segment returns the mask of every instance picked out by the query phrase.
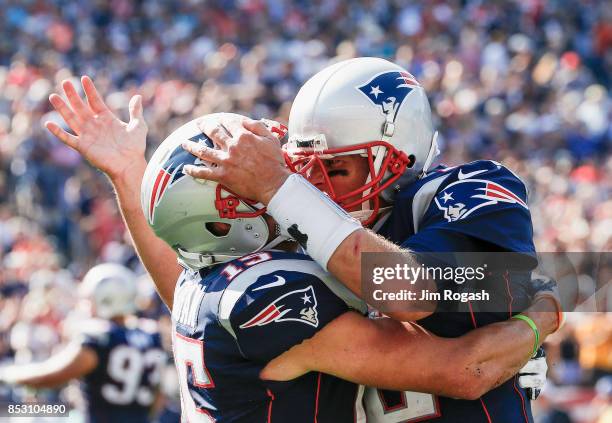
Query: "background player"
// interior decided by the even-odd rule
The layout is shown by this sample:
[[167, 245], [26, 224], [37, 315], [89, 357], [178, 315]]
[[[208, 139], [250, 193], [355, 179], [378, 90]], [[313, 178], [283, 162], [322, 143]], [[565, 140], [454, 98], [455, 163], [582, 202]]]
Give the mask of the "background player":
[[155, 401], [160, 380], [160, 373], [166, 361], [166, 355], [162, 349], [156, 321], [137, 319], [131, 315], [135, 310], [136, 288], [135, 275], [122, 265], [108, 263], [95, 266], [84, 276], [82, 290], [83, 297], [90, 301], [93, 318], [79, 321], [77, 325], [80, 333], [65, 349], [43, 362], [26, 365], [10, 366], [0, 369], [0, 381], [11, 384], [19, 384], [38, 388], [55, 387], [66, 383], [73, 379], [80, 379], [83, 396], [86, 401], [88, 421], [92, 423], [121, 422], [148, 422]]

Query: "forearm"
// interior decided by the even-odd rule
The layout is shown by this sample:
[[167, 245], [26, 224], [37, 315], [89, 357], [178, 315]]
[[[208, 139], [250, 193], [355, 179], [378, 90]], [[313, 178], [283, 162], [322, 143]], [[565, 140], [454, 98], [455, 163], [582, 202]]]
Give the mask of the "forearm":
[[263, 379], [282, 381], [291, 380], [310, 371], [320, 371], [359, 384], [392, 390], [427, 392], [444, 395], [448, 392], [448, 369], [454, 362], [450, 357], [457, 351], [452, 348], [454, 340], [437, 337], [414, 323], [405, 323], [386, 318], [371, 320], [352, 312], [348, 312], [328, 324], [312, 338], [292, 348], [270, 362], [261, 373]]
[[[462, 345], [455, 346], [465, 352], [463, 356], [469, 360], [456, 369], [459, 373], [457, 383], [461, 389], [462, 380], [476, 380], [474, 387], [477, 397], [500, 385], [518, 372], [532, 356], [535, 343], [535, 335], [526, 322], [514, 319], [505, 321], [485, 326], [469, 333], [458, 339]], [[531, 307], [522, 313], [531, 318], [539, 329], [540, 335], [538, 347], [544, 342], [545, 338], [557, 329], [557, 314], [552, 300], [543, 299], [538, 301]]]
[[[304, 341], [273, 360], [262, 371], [261, 378], [285, 382], [311, 371], [325, 372], [352, 382], [386, 389], [425, 392], [451, 397], [466, 399], [476, 399], [517, 373], [530, 357], [533, 350], [535, 337], [532, 331], [523, 321], [513, 320], [489, 325], [457, 338], [442, 338], [434, 335], [414, 323], [403, 323], [390, 319], [371, 320], [349, 311], [328, 324], [312, 338]], [[549, 309], [539, 313], [529, 310], [525, 313], [534, 320], [540, 331], [542, 340], [556, 328], [556, 313], [550, 312], [555, 308], [550, 300], [541, 300], [549, 303]]]
[[16, 381], [17, 384], [29, 386], [29, 387], [41, 389], [42, 388], [51, 388], [62, 385], [69, 382], [60, 376], [62, 375], [55, 373], [51, 373], [49, 374], [44, 374], [38, 375], [34, 374], [26, 375]]
[[174, 252], [165, 242], [158, 238], [148, 224], [142, 210], [140, 203], [140, 188], [147, 162], [143, 161], [134, 165], [128, 174], [111, 178], [117, 197], [118, 204], [124, 221], [133, 240], [137, 254], [154, 282], [159, 295], [167, 306], [172, 310], [174, 287], [181, 270]]
[[48, 388], [58, 386], [68, 382], [70, 379], [65, 377], [61, 369], [53, 369], [51, 363], [45, 362], [43, 363], [32, 363], [34, 364], [8, 366], [0, 370], [0, 380], [10, 384], [23, 385], [35, 388]]
[[[365, 294], [362, 284], [372, 284], [372, 280], [362, 280], [362, 253], [381, 253], [381, 265], [385, 267], [385, 254], [393, 253], [393, 265], [406, 266], [410, 268], [419, 268], [420, 264], [411, 252], [398, 246], [369, 230], [362, 229], [354, 232], [350, 235], [340, 244], [331, 257], [328, 263], [328, 270], [360, 298], [369, 303], [372, 298], [364, 298]], [[429, 301], [415, 300], [402, 303], [402, 310], [392, 310], [397, 307], [397, 302], [392, 302], [386, 307], [378, 303], [377, 308], [393, 319], [403, 321], [415, 321], [431, 315], [435, 308], [435, 304]], [[404, 281], [386, 281], [387, 286], [394, 285], [409, 292], [413, 292], [417, 299], [421, 297], [420, 292], [427, 290], [434, 293], [437, 289], [434, 280], [421, 279], [411, 283]]]
[[[397, 246], [370, 230], [362, 227], [360, 223], [335, 204], [322, 192], [299, 175], [293, 174], [287, 178], [268, 203], [268, 212], [284, 230], [296, 239], [314, 260], [359, 297], [394, 319], [406, 321], [417, 320], [430, 314], [436, 307], [431, 302], [419, 300], [422, 290], [436, 291], [435, 283], [429, 280], [403, 281], [390, 281], [389, 284], [394, 284], [399, 288], [412, 293], [415, 299], [402, 305], [401, 311], [397, 309], [397, 304], [388, 304], [395, 307], [385, 307], [385, 304], [372, 304], [374, 298], [369, 298], [370, 286], [362, 287], [362, 265], [363, 253], [382, 253], [373, 259], [393, 266], [399, 265], [409, 268], [421, 267], [414, 254]], [[364, 279], [363, 284], [373, 284], [371, 280]], [[392, 257], [388, 253], [395, 253]]]
[[[433, 335], [415, 324], [393, 322], [389, 319], [381, 319], [374, 322], [380, 329], [374, 337], [378, 350], [373, 355], [386, 358], [375, 363], [364, 356], [361, 362], [373, 363], [367, 369], [347, 364], [348, 356], [336, 362], [314, 351], [308, 353], [317, 358], [316, 365], [321, 371], [332, 373], [339, 377], [386, 389], [426, 392], [449, 397], [471, 400], [478, 398], [514, 376], [532, 356], [535, 343], [535, 335], [525, 322], [513, 319], [485, 326], [458, 338], [441, 338]], [[547, 336], [557, 329], [557, 316], [555, 306], [550, 299], [540, 300], [524, 313], [534, 321], [540, 332], [539, 347]], [[360, 354], [372, 354], [362, 347], [352, 352], [354, 362], [360, 363]], [[344, 344], [349, 346], [350, 340], [345, 339]]]

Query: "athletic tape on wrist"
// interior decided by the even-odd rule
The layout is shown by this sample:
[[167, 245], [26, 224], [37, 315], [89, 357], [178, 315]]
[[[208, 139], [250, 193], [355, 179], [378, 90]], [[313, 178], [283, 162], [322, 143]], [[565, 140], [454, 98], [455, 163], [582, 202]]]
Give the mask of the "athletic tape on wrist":
[[328, 261], [341, 242], [354, 232], [362, 227], [360, 223], [341, 208], [328, 197], [298, 174], [291, 174], [272, 198], [267, 207], [267, 211], [284, 230], [297, 240], [314, 260], [326, 270]]

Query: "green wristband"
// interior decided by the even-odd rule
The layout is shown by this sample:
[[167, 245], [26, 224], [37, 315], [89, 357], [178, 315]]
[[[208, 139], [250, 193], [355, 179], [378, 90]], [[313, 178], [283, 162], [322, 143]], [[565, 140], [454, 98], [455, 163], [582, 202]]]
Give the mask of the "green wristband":
[[512, 319], [516, 319], [521, 320], [527, 323], [533, 331], [535, 335], [535, 340], [532, 355], [533, 356], [535, 355], [538, 349], [539, 345], [539, 341], [540, 337], [539, 332], [537, 326], [532, 319], [525, 315], [521, 314], [518, 314], [513, 316], [512, 315]]

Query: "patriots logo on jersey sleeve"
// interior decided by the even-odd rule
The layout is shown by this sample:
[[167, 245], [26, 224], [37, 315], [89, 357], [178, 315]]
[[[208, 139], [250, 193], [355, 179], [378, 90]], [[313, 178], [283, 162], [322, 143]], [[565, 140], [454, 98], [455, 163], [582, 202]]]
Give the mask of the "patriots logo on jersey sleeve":
[[281, 296], [268, 305], [251, 319], [239, 326], [242, 329], [266, 325], [275, 322], [293, 321], [303, 323], [317, 328], [319, 323], [317, 308], [317, 300], [312, 286], [303, 289], [292, 291]]
[[[155, 209], [163, 197], [164, 193], [173, 185], [186, 175], [182, 171], [185, 164], [198, 164], [202, 163], [199, 158], [194, 156], [179, 145], [169, 156], [162, 165], [157, 175], [151, 194], [149, 208], [149, 223], [152, 224], [154, 220]], [[205, 134], [199, 134], [189, 139], [189, 141], [201, 143], [210, 148], [214, 147], [212, 142]]]
[[398, 112], [407, 95], [416, 87], [421, 86], [409, 72], [389, 71], [377, 75], [364, 85], [357, 87], [370, 101], [376, 105], [380, 106], [381, 110], [384, 115], [390, 115], [393, 122], [395, 121]]
[[517, 204], [528, 210], [527, 204], [517, 195], [508, 189], [495, 182], [479, 179], [461, 179], [450, 184], [441, 191], [434, 199], [437, 206], [444, 214], [444, 218], [449, 222], [455, 221], [466, 218], [476, 211], [484, 207], [494, 205], [501, 203], [510, 203]]

